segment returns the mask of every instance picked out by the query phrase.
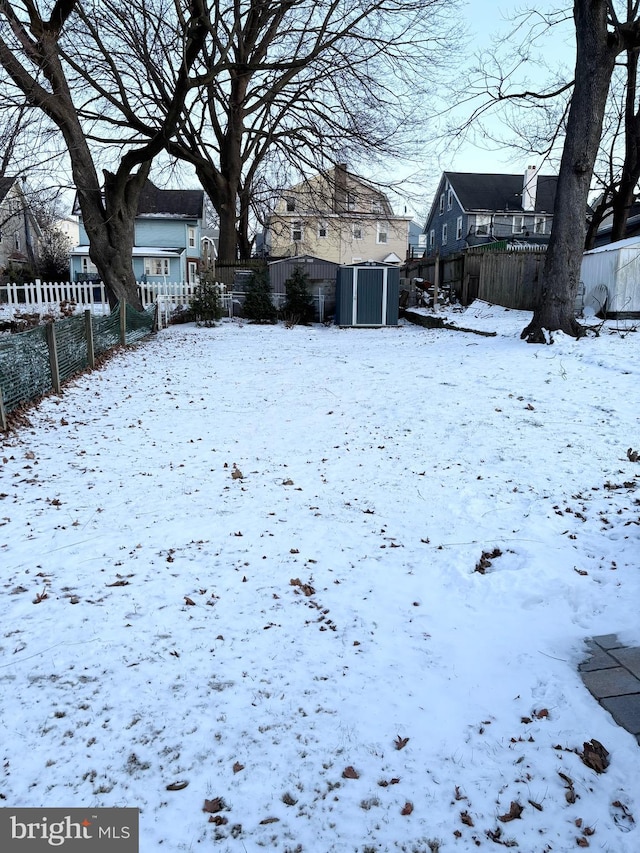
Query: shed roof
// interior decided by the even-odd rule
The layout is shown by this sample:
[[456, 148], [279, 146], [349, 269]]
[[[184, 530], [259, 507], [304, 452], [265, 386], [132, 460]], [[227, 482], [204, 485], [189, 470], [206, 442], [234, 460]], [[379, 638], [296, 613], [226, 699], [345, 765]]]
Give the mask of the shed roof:
[[633, 236], [622, 240], [600, 246], [583, 253], [586, 255], [590, 255], [613, 251], [617, 251], [621, 249], [626, 249], [637, 248], [640, 252], [640, 236]]

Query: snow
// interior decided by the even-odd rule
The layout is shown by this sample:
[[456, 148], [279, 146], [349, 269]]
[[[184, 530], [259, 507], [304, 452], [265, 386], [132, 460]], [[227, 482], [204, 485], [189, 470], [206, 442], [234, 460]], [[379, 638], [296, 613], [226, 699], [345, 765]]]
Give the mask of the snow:
[[[640, 848], [640, 766], [637, 743], [588, 693], [577, 673], [589, 636], [613, 633], [639, 646], [639, 465], [627, 459], [627, 447], [640, 448], [637, 413], [640, 336], [631, 325], [605, 324], [598, 335], [577, 341], [559, 334], [551, 347], [528, 346], [518, 337], [529, 316], [476, 302], [464, 314], [450, 315], [461, 326], [497, 332], [495, 337], [408, 325], [383, 329], [258, 327], [230, 319], [211, 329], [176, 325], [70, 384], [61, 398], [49, 396], [2, 445], [0, 476], [1, 573], [0, 694], [0, 805], [18, 807], [140, 807], [141, 851], [223, 851], [466, 851], [514, 846], [524, 853], [564, 852], [585, 846], [612, 853], [636, 853]], [[577, 754], [594, 737], [610, 752], [610, 767], [598, 775]], [[504, 822], [514, 803], [524, 807], [519, 818]]]

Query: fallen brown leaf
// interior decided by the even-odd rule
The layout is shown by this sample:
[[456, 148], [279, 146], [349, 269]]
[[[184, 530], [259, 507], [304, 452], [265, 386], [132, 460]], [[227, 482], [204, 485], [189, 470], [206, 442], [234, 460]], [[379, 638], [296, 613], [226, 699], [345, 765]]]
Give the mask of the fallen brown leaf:
[[520, 818], [523, 811], [523, 806], [516, 802], [517, 801], [512, 801], [510, 805], [510, 809], [508, 813], [498, 816], [498, 820], [502, 822], [508, 822]]
[[347, 766], [344, 770], [342, 774], [342, 778], [353, 779], [359, 779], [359, 773], [351, 766]]
[[396, 750], [400, 750], [404, 748], [408, 743], [410, 738], [408, 737], [403, 738], [398, 735], [394, 743]]
[[474, 823], [471, 817], [467, 811], [463, 811], [460, 816], [462, 823], [470, 827], [474, 827]]
[[583, 743], [583, 753], [580, 754], [583, 763], [598, 773], [603, 773], [609, 765], [609, 753], [603, 745], [595, 739]]
[[405, 816], [409, 815], [413, 812], [414, 808], [413, 804], [411, 802], [407, 801], [401, 811], [401, 815]]
[[185, 603], [185, 604], [191, 606], [195, 606], [195, 601], [193, 601], [190, 597], [186, 596], [184, 597]]
[[216, 813], [222, 811], [225, 807], [224, 801], [222, 797], [217, 797], [210, 800], [206, 798], [204, 802], [203, 811], [209, 813]]
[[233, 770], [234, 774], [239, 772], [244, 769], [244, 765], [236, 761], [233, 766]]
[[276, 817], [268, 817], [260, 821], [260, 825], [265, 825], [277, 822], [279, 822], [280, 819]]

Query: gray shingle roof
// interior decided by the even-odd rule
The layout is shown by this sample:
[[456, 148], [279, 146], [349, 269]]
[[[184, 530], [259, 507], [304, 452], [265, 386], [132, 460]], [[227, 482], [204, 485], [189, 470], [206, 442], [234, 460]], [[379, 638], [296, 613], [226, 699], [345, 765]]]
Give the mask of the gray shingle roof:
[[[512, 175], [453, 172], [445, 172], [446, 177], [465, 211], [522, 211], [523, 174]], [[535, 212], [552, 214], [557, 184], [557, 176], [538, 175]]]
[[4, 199], [16, 180], [16, 177], [6, 177], [0, 177], [0, 202]]
[[[140, 196], [137, 216], [169, 216], [189, 218], [200, 218], [203, 214], [204, 194], [203, 190], [177, 190], [173, 189], [165, 190], [159, 189], [150, 181], [146, 181]], [[76, 194], [72, 212], [77, 215], [81, 215], [78, 198]]]

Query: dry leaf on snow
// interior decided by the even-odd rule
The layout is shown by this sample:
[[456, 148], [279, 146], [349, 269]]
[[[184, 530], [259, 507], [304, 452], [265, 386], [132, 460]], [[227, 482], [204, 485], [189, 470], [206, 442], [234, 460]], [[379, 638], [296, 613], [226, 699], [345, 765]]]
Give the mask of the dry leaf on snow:
[[498, 820], [502, 822], [508, 822], [520, 818], [523, 811], [523, 806], [516, 802], [517, 801], [512, 801], [510, 805], [510, 809], [508, 813], [498, 816]]
[[342, 774], [342, 778], [353, 779], [359, 779], [359, 773], [355, 770], [353, 766], [347, 766], [344, 770]]
[[208, 813], [216, 813], [222, 811], [225, 807], [225, 803], [222, 797], [216, 797], [212, 799], [205, 799], [204, 803], [203, 810]]

